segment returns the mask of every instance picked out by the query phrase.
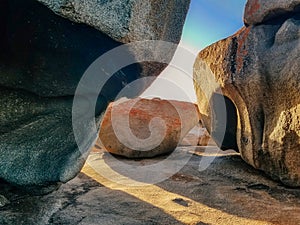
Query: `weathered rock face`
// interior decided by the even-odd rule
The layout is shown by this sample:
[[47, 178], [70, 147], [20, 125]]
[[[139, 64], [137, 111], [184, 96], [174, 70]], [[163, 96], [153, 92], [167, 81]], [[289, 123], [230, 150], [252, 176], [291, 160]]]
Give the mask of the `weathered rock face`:
[[[34, 0], [23, 1], [13, 0], [5, 0], [0, 2], [0, 94], [0, 154], [0, 177], [11, 183], [24, 186], [39, 185], [48, 185], [67, 181], [74, 177], [80, 170], [85, 160], [85, 153], [78, 150], [74, 137], [72, 127], [72, 104], [74, 92], [81, 77], [92, 62], [104, 53], [126, 42], [133, 41], [129, 36], [137, 36], [138, 31], [129, 30], [124, 37], [122, 32], [111, 29], [119, 19], [113, 20], [112, 15], [125, 15], [132, 5], [127, 2], [129, 7], [123, 7], [125, 3], [119, 2], [118, 14], [108, 6], [102, 9], [99, 1], [86, 1], [81, 7], [89, 6], [89, 15], [81, 14], [86, 21], [79, 20], [77, 14], [63, 14], [67, 19], [57, 15], [44, 5]], [[166, 65], [158, 63], [156, 67], [151, 67], [152, 63], [139, 63], [124, 68], [113, 75], [101, 91], [96, 109], [97, 115], [104, 111], [109, 101], [113, 100], [122, 88], [132, 81], [143, 76], [158, 75]], [[152, 13], [148, 15], [149, 24], [143, 20], [145, 27], [149, 27], [149, 34], [140, 35], [138, 40], [147, 40], [153, 37], [168, 41], [179, 42], [182, 26], [189, 2], [177, 6], [182, 10], [171, 12], [167, 15], [178, 15], [175, 20], [169, 17], [170, 31], [167, 26], [163, 29], [154, 29], [161, 26], [164, 20], [157, 24], [158, 18], [169, 16]], [[45, 2], [48, 6], [57, 12], [51, 5], [67, 11], [68, 6], [63, 7], [61, 1]], [[112, 24], [107, 33], [105, 29], [98, 30], [94, 27], [101, 28], [90, 18], [97, 18], [97, 23], [101, 20], [103, 24]], [[108, 63], [110, 67], [115, 67], [114, 58]], [[135, 91], [135, 95], [144, 90], [144, 86]], [[105, 71], [99, 71], [99, 76], [105, 75]], [[111, 16], [98, 18], [98, 14]], [[128, 54], [132, 57], [137, 57], [128, 50]], [[156, 54], [155, 49], [146, 54]], [[174, 52], [169, 51], [169, 60]], [[134, 21], [130, 21], [130, 26], [134, 27]], [[91, 140], [97, 137], [86, 137]], [[153, 11], [157, 5], [153, 3]], [[80, 11], [88, 13], [80, 7]], [[94, 6], [87, 3], [93, 2]]]
[[292, 13], [292, 14], [299, 13], [300, 11], [300, 6], [299, 8], [300, 1], [298, 0], [267, 0], [269, 1], [263, 0], [248, 0], [248, 1], [245, 8], [244, 17], [244, 21], [246, 25], [254, 25], [277, 19], [281, 17], [287, 16]]
[[199, 120], [197, 106], [191, 103], [169, 100], [151, 99], [153, 100], [137, 98], [138, 99], [127, 100], [110, 104], [103, 118], [100, 129], [99, 137], [103, 147], [109, 152], [130, 158], [141, 158], [152, 157], [171, 152], [176, 148], [179, 143], [190, 130], [198, 124]]
[[76, 22], [87, 24], [103, 32], [115, 40], [121, 42], [126, 42], [149, 40], [164, 40], [176, 43], [180, 40], [181, 33], [185, 18], [189, 5], [189, 1], [175, 0], [177, 1], [153, 0], [126, 0], [128, 1], [116, 0], [109, 1], [105, 0], [87, 0], [83, 2], [74, 0], [36, 0], [46, 5], [56, 13], [69, 19]]
[[[268, 21], [264, 21], [265, 16], [270, 12], [278, 12], [274, 8], [279, 7], [280, 12], [298, 8], [295, 4], [289, 8], [290, 3], [295, 1], [276, 1], [272, 4], [268, 1], [248, 1], [245, 17], [249, 24], [260, 24], [244, 27], [234, 35], [212, 45], [200, 52], [194, 66], [195, 89], [197, 93], [200, 112], [205, 123], [211, 132], [219, 129], [219, 125], [215, 123], [219, 114], [213, 110], [215, 102], [212, 100], [212, 110], [209, 106], [209, 102], [213, 99], [206, 99], [203, 90], [201, 83], [208, 76], [212, 76], [217, 83], [225, 98], [229, 122], [226, 132], [237, 141], [238, 148], [244, 160], [256, 168], [262, 170], [274, 178], [280, 180], [287, 185], [294, 186], [300, 186], [300, 83], [300, 66], [299, 59], [300, 49], [299, 44], [300, 16], [293, 11], [284, 15], [272, 15]], [[225, 134], [225, 139], [222, 144], [220, 139], [216, 141], [221, 145], [227, 144], [227, 148], [234, 148], [233, 143], [229, 144]], [[250, 8], [256, 5], [257, 9], [250, 10]]]

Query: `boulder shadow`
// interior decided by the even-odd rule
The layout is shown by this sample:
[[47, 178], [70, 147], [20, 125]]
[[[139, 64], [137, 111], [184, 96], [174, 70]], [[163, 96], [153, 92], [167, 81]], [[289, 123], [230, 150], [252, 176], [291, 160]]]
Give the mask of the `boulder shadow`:
[[65, 184], [62, 184], [59, 189], [49, 194], [40, 196], [36, 195], [30, 195], [4, 182], [0, 182], [0, 192], [1, 196], [5, 196], [10, 203], [0, 208], [0, 224], [16, 224], [20, 225], [37, 224], [91, 224], [126, 224], [130, 225], [147, 224], [183, 224], [166, 213], [162, 210], [152, 205], [122, 191], [113, 190], [101, 184], [83, 173], [80, 173], [76, 178]]

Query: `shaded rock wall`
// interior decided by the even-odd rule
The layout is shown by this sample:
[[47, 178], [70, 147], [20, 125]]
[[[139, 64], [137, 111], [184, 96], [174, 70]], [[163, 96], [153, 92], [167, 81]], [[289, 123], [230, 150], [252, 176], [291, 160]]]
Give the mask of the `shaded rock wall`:
[[[98, 30], [87, 21], [80, 21], [72, 17], [64, 18], [56, 14], [44, 5], [34, 0], [23, 1], [17, 0], [3, 0], [0, 4], [0, 29], [1, 33], [0, 42], [0, 110], [0, 177], [11, 183], [24, 186], [41, 185], [49, 185], [67, 181], [74, 177], [80, 170], [84, 163], [88, 148], [80, 152], [75, 141], [72, 128], [72, 110], [73, 96], [78, 83], [82, 75], [92, 62], [104, 53], [126, 42], [134, 40], [124, 37], [119, 39], [110, 37], [121, 35], [112, 29], [107, 33], [103, 30]], [[122, 88], [132, 81], [143, 76], [157, 76], [166, 65], [165, 64], [145, 62], [131, 65], [120, 70], [111, 77], [100, 93], [96, 110], [98, 116], [104, 111], [109, 101], [113, 100]], [[145, 27], [151, 27], [149, 36], [142, 34], [138, 40], [147, 40], [152, 38], [151, 33], [155, 29], [155, 38], [179, 43], [183, 23], [189, 5], [188, 1], [178, 7], [182, 9], [173, 13], [177, 15], [175, 22], [173, 17], [166, 21], [157, 19], [173, 15], [171, 11], [166, 14], [154, 14], [156, 4], [152, 3], [153, 11], [147, 21], [143, 20]], [[127, 8], [122, 5], [127, 3], [130, 9], [131, 4], [121, 1], [120, 13], [105, 11], [111, 8], [107, 7], [100, 12], [104, 15], [120, 15], [127, 14]], [[89, 12], [89, 16], [97, 17], [99, 8], [94, 6]], [[136, 96], [150, 83], [140, 86], [133, 92]], [[174, 49], [165, 55], [170, 61], [175, 49]], [[109, 17], [100, 17], [109, 23], [114, 21]], [[86, 138], [92, 142], [96, 138], [88, 134]], [[128, 49], [128, 55], [133, 58], [137, 57]], [[114, 67], [114, 58], [107, 65]], [[149, 54], [157, 54], [155, 49], [146, 53]], [[164, 29], [157, 29], [153, 27], [165, 25]], [[104, 75], [106, 71], [99, 72], [100, 76]], [[170, 20], [175, 25], [169, 27]], [[82, 18], [90, 18], [85, 14]], [[82, 125], [89, 127], [90, 123]], [[137, 54], [146, 54], [142, 51]], [[126, 32], [129, 37], [130, 32]]]

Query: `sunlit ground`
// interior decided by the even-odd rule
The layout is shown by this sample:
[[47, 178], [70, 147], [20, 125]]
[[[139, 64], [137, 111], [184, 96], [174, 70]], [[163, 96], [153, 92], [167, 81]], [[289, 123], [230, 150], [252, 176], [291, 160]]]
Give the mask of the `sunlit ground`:
[[[210, 140], [207, 147], [203, 146], [193, 146], [183, 145], [178, 153], [178, 157], [174, 159], [174, 164], [179, 164], [182, 159], [180, 154], [184, 152], [191, 155], [191, 159], [183, 169], [176, 173], [172, 174], [164, 181], [154, 184], [149, 184], [138, 182], [130, 176], [126, 176], [120, 165], [122, 163], [127, 163], [135, 166], [137, 170], [143, 166], [151, 165], [165, 159], [168, 156], [161, 156], [153, 159], [135, 160], [116, 158], [111, 160], [107, 158], [108, 153], [98, 147], [94, 148], [82, 171], [86, 175], [97, 182], [102, 185], [112, 190], [121, 191], [141, 201], [160, 209], [164, 213], [172, 217], [183, 224], [253, 224], [296, 224], [297, 218], [295, 215], [299, 216], [300, 211], [297, 205], [292, 205], [290, 200], [283, 197], [278, 199], [270, 193], [271, 188], [277, 188], [278, 184], [267, 178], [267, 179], [258, 172], [247, 165], [241, 160], [239, 154], [230, 150], [225, 152], [216, 147], [213, 141]], [[207, 160], [211, 165], [204, 171], [198, 171], [198, 166], [203, 160]], [[131, 207], [127, 210], [134, 210]], [[210, 160], [215, 158], [215, 162]], [[160, 173], [165, 173], [162, 169]]]
[[[185, 224], [196, 224], [200, 221], [204, 222], [202, 223], [213, 224], [269, 224], [265, 222], [247, 219], [232, 215], [213, 208], [207, 206], [197, 202], [191, 199], [165, 190], [154, 185], [139, 187], [124, 186], [110, 181], [107, 179], [101, 176], [94, 170], [89, 165], [85, 165], [82, 171], [84, 173], [88, 176], [102, 185], [113, 190], [117, 190], [122, 191], [137, 198], [154, 206], [159, 208], [179, 221]], [[173, 200], [175, 199], [184, 202], [189, 205], [188, 207], [178, 204]]]

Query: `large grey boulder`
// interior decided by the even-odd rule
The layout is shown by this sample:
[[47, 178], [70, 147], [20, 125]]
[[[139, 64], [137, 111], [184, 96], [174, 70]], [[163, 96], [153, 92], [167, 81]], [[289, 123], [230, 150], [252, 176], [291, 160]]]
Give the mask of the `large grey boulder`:
[[[34, 186], [47, 186], [72, 179], [81, 170], [88, 152], [88, 145], [80, 152], [75, 141], [72, 126], [72, 105], [75, 90], [81, 77], [93, 61], [106, 52], [125, 43], [137, 40], [129, 37], [139, 37], [138, 40], [159, 39], [178, 43], [186, 13], [188, 9], [189, 0], [175, 6], [168, 2], [147, 1], [151, 6], [152, 10], [145, 21], [133, 16], [139, 9], [131, 10], [134, 4], [129, 1], [95, 1], [84, 1], [84, 4], [74, 4], [81, 7], [79, 11], [86, 13], [81, 16], [87, 20], [79, 20], [77, 14], [60, 14], [67, 18], [57, 15], [46, 6], [35, 0], [20, 1], [16, 0], [5, 0], [0, 3], [0, 94], [0, 178], [16, 185], [29, 187]], [[137, 63], [120, 70], [111, 77], [100, 92], [96, 108], [96, 114], [100, 115], [106, 108], [108, 102], [113, 100], [120, 91], [129, 83], [143, 76], [149, 76], [158, 75], [166, 65], [165, 64]], [[67, 6], [63, 7], [62, 2], [67, 2], [58, 0], [45, 3], [57, 13], [55, 6], [67, 10]], [[130, 23], [131, 30], [127, 30], [126, 34], [117, 27], [118, 22], [125, 24]], [[133, 95], [138, 95], [148, 85], [146, 84], [133, 90]], [[94, 118], [90, 118], [90, 122], [82, 124], [82, 131], [88, 130]], [[115, 67], [114, 57], [102, 67]], [[114, 4], [119, 6], [117, 14], [114, 7], [101, 7], [105, 4]], [[91, 144], [96, 136], [88, 133], [86, 138]], [[128, 55], [133, 58], [145, 52], [134, 53], [128, 50]], [[166, 56], [170, 61], [175, 48], [169, 51]], [[107, 30], [101, 28], [100, 24], [112, 24]], [[146, 54], [157, 55], [155, 47]], [[99, 70], [99, 76], [106, 76], [106, 71]], [[92, 22], [91, 18], [97, 18], [97, 23]], [[164, 9], [168, 9], [166, 13], [158, 13]], [[126, 21], [130, 18], [136, 20]], [[117, 16], [116, 21], [112, 16]]]
[[[251, 18], [261, 23], [245, 27], [229, 38], [219, 41], [200, 52], [194, 66], [195, 86], [198, 98], [198, 105], [204, 122], [221, 147], [239, 150], [243, 159], [252, 166], [265, 172], [272, 177], [290, 186], [300, 186], [300, 73], [300, 64], [299, 60], [300, 46], [299, 32], [300, 28], [299, 14], [293, 11], [284, 15], [275, 15], [267, 21], [261, 20], [259, 14], [257, 17], [249, 15], [247, 10], [244, 18]], [[210, 77], [219, 85], [214, 89], [219, 95], [221, 90], [227, 110], [227, 126], [218, 123], [223, 112], [216, 112], [218, 101], [215, 97], [206, 99], [202, 82]], [[257, 2], [271, 11], [275, 5], [280, 6], [281, 1], [274, 1], [274, 5], [262, 0], [260, 1], [248, 1], [247, 6]], [[218, 133], [225, 132], [225, 137], [222, 141]]]
[[110, 1], [104, 0], [87, 0], [83, 1], [73, 0], [37, 0], [47, 6], [56, 13], [78, 23], [82, 23], [87, 24], [103, 32], [115, 40], [126, 43], [134, 41], [151, 40], [165, 40], [177, 43], [181, 35], [182, 28], [189, 5], [189, 1], [179, 0], [168, 1], [164, 0], [114, 0]]

